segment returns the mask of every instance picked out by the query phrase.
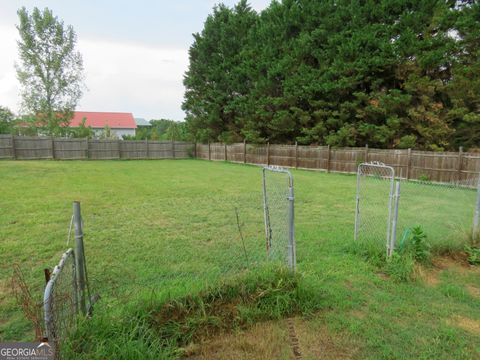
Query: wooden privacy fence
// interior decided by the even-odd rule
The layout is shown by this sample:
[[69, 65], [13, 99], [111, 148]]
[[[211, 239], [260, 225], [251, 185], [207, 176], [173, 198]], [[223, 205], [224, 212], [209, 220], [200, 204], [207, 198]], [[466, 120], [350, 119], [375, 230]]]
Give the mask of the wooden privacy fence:
[[274, 165], [286, 167], [323, 170], [329, 172], [356, 173], [358, 165], [363, 162], [379, 161], [393, 167], [397, 177], [411, 179], [426, 179], [439, 182], [453, 182], [471, 180], [479, 177], [480, 169], [480, 154], [464, 152], [461, 148], [458, 152], [440, 152], [420, 151], [408, 149], [397, 150], [391, 149], [374, 149], [367, 146], [363, 147], [335, 148], [328, 146], [312, 146], [265, 144], [257, 145], [242, 143], [228, 144], [216, 143], [196, 144], [195, 153], [197, 158], [255, 164]]
[[88, 159], [155, 159], [188, 158], [194, 156], [194, 143], [174, 141], [164, 141], [138, 140], [134, 141], [120, 140], [100, 140], [81, 138], [25, 137], [27, 136], [20, 136], [0, 135], [0, 158], [5, 158], [22, 160], [45, 159], [75, 160]]
[[69, 138], [35, 137], [0, 135], [0, 158], [24, 160], [31, 159], [60, 159], [64, 160], [93, 159], [164, 159], [197, 157], [202, 159], [228, 161], [243, 163], [323, 170], [330, 172], [355, 173], [360, 162], [378, 161], [394, 167], [396, 175], [401, 178], [416, 179], [422, 178], [440, 182], [450, 182], [468, 180], [478, 177], [480, 172], [480, 154], [465, 152], [461, 149], [457, 152], [435, 152], [406, 149], [399, 150], [389, 149], [375, 149], [366, 147], [334, 148], [327, 146], [316, 146], [236, 143], [232, 144], [217, 143], [197, 144], [176, 141], [124, 140], [102, 140]]

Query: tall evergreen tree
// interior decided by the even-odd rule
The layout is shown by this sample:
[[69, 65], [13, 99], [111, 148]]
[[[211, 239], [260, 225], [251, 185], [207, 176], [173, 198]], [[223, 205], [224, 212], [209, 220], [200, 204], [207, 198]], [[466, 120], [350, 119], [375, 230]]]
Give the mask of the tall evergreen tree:
[[244, 0], [232, 10], [220, 4], [207, 20], [201, 35], [197, 34], [190, 52], [190, 67], [185, 77], [186, 93], [184, 106], [189, 127], [204, 140], [235, 140], [241, 137], [254, 142], [292, 142], [328, 144], [335, 146], [352, 146], [368, 144], [372, 146], [398, 148], [413, 147], [435, 150], [447, 149], [462, 145], [472, 147], [480, 145], [479, 91], [480, 87], [479, 57], [480, 21], [478, 2], [447, 0], [388, 0], [372, 1], [285, 0], [275, 1], [258, 15], [250, 11]]

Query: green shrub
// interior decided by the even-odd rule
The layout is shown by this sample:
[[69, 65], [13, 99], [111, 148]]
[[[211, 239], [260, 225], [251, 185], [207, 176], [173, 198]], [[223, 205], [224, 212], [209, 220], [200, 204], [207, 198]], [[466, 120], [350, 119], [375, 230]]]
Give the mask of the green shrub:
[[465, 252], [467, 253], [468, 257], [468, 262], [472, 265], [480, 265], [480, 248], [467, 245], [465, 247]]
[[410, 229], [409, 228], [400, 242], [397, 251], [401, 255], [407, 255], [411, 256], [415, 261], [425, 263], [429, 261], [431, 257], [431, 247], [427, 240], [427, 237], [420, 225]]
[[428, 182], [430, 181], [430, 177], [428, 175], [424, 174], [423, 174], [419, 176], [418, 180], [424, 182]]
[[420, 225], [415, 227], [407, 230], [401, 240], [397, 249], [387, 261], [385, 265], [385, 272], [393, 278], [399, 281], [410, 281], [414, 279], [415, 262], [426, 263], [431, 259], [430, 245], [427, 241], [427, 237]]

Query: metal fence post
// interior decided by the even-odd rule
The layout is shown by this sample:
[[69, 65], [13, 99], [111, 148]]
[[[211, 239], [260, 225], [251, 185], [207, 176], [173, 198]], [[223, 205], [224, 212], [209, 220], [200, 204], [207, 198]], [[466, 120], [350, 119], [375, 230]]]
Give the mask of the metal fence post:
[[356, 194], [355, 203], [356, 201], [355, 210], [355, 214], [354, 235], [354, 241], [356, 241], [358, 237], [358, 231], [360, 223], [360, 209], [359, 205], [360, 199], [359, 193], [360, 195], [360, 177], [361, 171], [359, 166], [357, 170], [356, 189]]
[[289, 210], [288, 214], [289, 220], [289, 229], [288, 258], [289, 266], [292, 271], [295, 271], [296, 267], [296, 245], [295, 241], [294, 220], [294, 197], [293, 178], [290, 178], [289, 191], [289, 198], [288, 196], [289, 203]]
[[475, 210], [474, 214], [473, 227], [472, 240], [475, 241], [479, 239], [480, 231], [480, 227], [479, 229], [480, 223], [480, 178], [479, 178], [477, 186], [477, 196]]
[[73, 201], [73, 212], [74, 218], [73, 218], [75, 234], [75, 264], [77, 280], [77, 287], [79, 295], [78, 297], [79, 301], [79, 308], [83, 315], [87, 315], [86, 296], [86, 282], [84, 257], [83, 234], [81, 212], [80, 205], [80, 201]]
[[387, 255], [390, 257], [395, 249], [398, 219], [398, 213], [400, 197], [400, 181], [397, 181], [396, 183], [394, 199], [394, 211], [392, 221], [392, 231], [389, 246], [387, 250]]

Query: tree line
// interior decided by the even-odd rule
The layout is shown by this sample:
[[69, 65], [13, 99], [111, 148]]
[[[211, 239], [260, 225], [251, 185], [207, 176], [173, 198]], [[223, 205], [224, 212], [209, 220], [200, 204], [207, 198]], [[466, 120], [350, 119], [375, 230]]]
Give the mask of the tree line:
[[242, 0], [232, 8], [222, 5], [215, 6], [212, 14], [207, 17], [202, 31], [194, 35], [194, 41], [189, 50], [189, 67], [184, 79], [185, 97], [183, 104], [189, 133], [198, 141], [235, 141], [291, 143], [295, 141], [305, 144], [328, 144], [334, 146], [364, 146], [387, 148], [415, 148], [433, 150], [453, 149], [462, 146], [472, 149], [480, 145], [480, 3], [475, 1], [435, 0], [380, 0], [376, 1], [324, 0], [292, 0], [274, 1], [263, 12], [257, 13]]
[[[4, 106], [0, 106], [0, 134], [6, 134], [30, 136], [45, 135], [57, 136], [75, 138], [89, 138], [112, 139], [117, 137], [107, 125], [99, 132], [95, 133], [94, 129], [90, 126], [86, 125], [86, 118], [81, 122], [78, 127], [70, 128], [64, 123], [49, 127], [40, 125], [35, 116], [16, 116], [11, 110]], [[123, 135], [122, 140], [168, 140], [187, 141], [192, 139], [191, 134], [187, 131], [186, 122], [178, 122], [168, 119], [153, 119], [149, 121], [150, 126], [141, 126], [136, 129], [135, 135]]]

